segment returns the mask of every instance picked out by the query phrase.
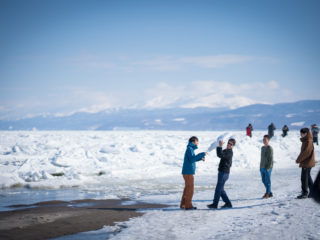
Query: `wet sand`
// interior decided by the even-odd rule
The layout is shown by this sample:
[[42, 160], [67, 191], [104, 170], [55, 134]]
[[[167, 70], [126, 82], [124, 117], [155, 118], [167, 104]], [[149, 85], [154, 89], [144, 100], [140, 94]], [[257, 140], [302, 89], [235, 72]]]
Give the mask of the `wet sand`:
[[22, 205], [10, 206], [18, 209], [10, 211], [0, 212], [0, 239], [25, 240], [31, 240], [55, 238], [60, 236], [101, 229], [105, 225], [111, 226], [118, 222], [126, 221], [133, 217], [143, 216], [143, 212], [137, 212], [137, 210], [146, 209], [161, 208], [166, 207], [165, 205], [142, 203], [144, 202], [135, 202], [128, 206], [129, 200], [98, 200], [86, 199], [68, 202], [62, 201], [57, 201], [43, 202], [31, 205]]

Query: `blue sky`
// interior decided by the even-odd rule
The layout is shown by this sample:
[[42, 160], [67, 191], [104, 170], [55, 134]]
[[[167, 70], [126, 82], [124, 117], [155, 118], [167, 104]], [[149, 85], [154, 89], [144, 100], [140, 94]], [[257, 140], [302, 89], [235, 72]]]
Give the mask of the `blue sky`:
[[0, 118], [12, 118], [44, 113], [63, 115], [79, 111], [97, 112], [103, 109], [116, 107], [131, 108], [193, 107], [219, 107], [234, 108], [256, 103], [273, 103], [294, 101], [306, 99], [319, 99], [320, 53], [320, 1], [145, 1], [72, 1], [49, 0], [31, 1], [0, 0]]

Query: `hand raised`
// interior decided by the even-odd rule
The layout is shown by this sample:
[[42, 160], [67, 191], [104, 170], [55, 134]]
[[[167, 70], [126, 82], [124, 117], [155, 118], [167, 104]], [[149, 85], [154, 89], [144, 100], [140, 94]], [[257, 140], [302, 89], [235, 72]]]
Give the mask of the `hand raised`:
[[222, 147], [224, 143], [224, 141], [222, 140], [219, 141], [219, 146]]

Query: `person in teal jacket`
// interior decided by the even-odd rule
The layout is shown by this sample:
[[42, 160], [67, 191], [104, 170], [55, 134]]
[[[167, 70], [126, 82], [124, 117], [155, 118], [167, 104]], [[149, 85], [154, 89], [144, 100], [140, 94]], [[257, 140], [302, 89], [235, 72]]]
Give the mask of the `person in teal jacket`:
[[199, 141], [197, 137], [194, 136], [189, 139], [189, 141], [184, 157], [184, 161], [182, 169], [182, 174], [185, 182], [185, 186], [181, 201], [180, 208], [183, 209], [189, 210], [196, 209], [196, 207], [193, 207], [192, 203], [192, 199], [194, 191], [194, 176], [196, 168], [196, 162], [201, 160], [205, 161], [206, 152], [203, 152], [196, 155], [194, 152], [198, 147]]

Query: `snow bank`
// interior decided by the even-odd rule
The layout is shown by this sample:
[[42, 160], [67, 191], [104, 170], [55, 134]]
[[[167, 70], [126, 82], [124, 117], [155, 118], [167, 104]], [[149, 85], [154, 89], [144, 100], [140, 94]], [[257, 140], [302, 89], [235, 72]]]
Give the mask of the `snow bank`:
[[[134, 181], [140, 181], [140, 186], [152, 179], [170, 178], [181, 174], [183, 158], [188, 138], [193, 135], [198, 136], [200, 141], [199, 151], [209, 151], [206, 161], [197, 163], [197, 174], [208, 175], [215, 174], [219, 160], [216, 156], [215, 149], [219, 139], [223, 138], [226, 142], [231, 136], [235, 138], [237, 143], [234, 149], [234, 155], [232, 171], [242, 171], [248, 169], [259, 169], [260, 149], [262, 145], [262, 138], [265, 132], [254, 132], [252, 138], [247, 137], [244, 131], [226, 132], [186, 132], [152, 131], [86, 132], [79, 131], [71, 132], [23, 132], [1, 131], [0, 136], [0, 184], [0, 188], [23, 186], [42, 188], [54, 188], [80, 186], [112, 186], [117, 183], [117, 187], [121, 186], [121, 182]], [[300, 149], [299, 132], [290, 132], [288, 137], [282, 138], [279, 131], [271, 141], [275, 156], [274, 168], [285, 168], [296, 167], [295, 161]]]

